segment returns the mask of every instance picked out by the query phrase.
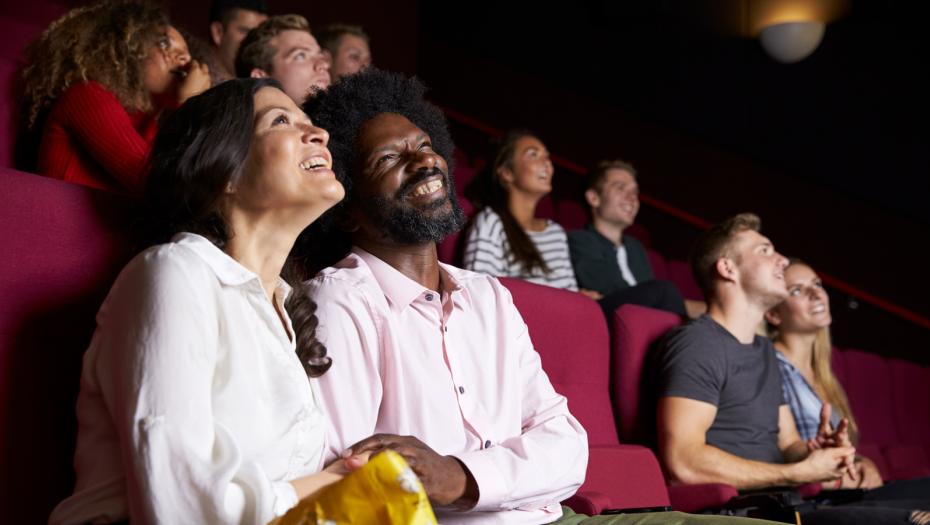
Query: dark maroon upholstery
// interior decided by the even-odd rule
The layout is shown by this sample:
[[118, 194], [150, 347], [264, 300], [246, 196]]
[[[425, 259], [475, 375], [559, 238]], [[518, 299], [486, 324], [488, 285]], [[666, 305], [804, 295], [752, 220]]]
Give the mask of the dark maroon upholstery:
[[94, 329], [94, 316], [116, 273], [129, 257], [125, 232], [129, 207], [118, 197], [100, 191], [47, 178], [0, 168], [0, 194], [4, 199], [0, 211], [0, 245], [5, 249], [0, 264], [0, 371], [0, 503], [5, 523], [44, 523], [53, 506], [73, 489], [72, 459], [75, 435], [74, 405], [79, 381], [81, 358]]
[[605, 508], [622, 508], [664, 506], [670, 504], [658, 462], [650, 450], [640, 446], [622, 445], [618, 442], [610, 400], [608, 381], [609, 342], [606, 321], [596, 303], [580, 294], [508, 278], [500, 281], [507, 286], [528, 327], [531, 338], [541, 357], [543, 366], [556, 390], [567, 397], [571, 411], [588, 432], [590, 455], [586, 479], [577, 496], [566, 502], [578, 512], [598, 513]]
[[668, 279], [676, 285], [684, 298], [689, 300], [704, 301], [703, 293], [695, 281], [689, 264], [683, 261], [675, 260], [670, 260], [667, 262], [668, 272]]
[[641, 224], [633, 224], [624, 230], [624, 235], [628, 235], [635, 238], [641, 242], [646, 249], [652, 248], [652, 240], [650, 232]]
[[[679, 317], [671, 313], [634, 305], [623, 305], [614, 312], [612, 349], [613, 355], [611, 370], [612, 400], [618, 419], [617, 425], [622, 439], [629, 442], [653, 444], [654, 402], [643, 390], [647, 385], [643, 384], [644, 369], [647, 357], [656, 341], [669, 330], [680, 323]], [[700, 484], [694, 485], [672, 486], [668, 488], [672, 506], [678, 511], [693, 512], [708, 508], [722, 506], [738, 493], [733, 486], [722, 484]]]
[[847, 384], [844, 385], [851, 405], [851, 409], [859, 422], [861, 443], [876, 445], [883, 448], [898, 443], [892, 396], [891, 372], [887, 361], [878, 355], [859, 350], [849, 349], [844, 352], [844, 359], [846, 366]]
[[0, 167], [8, 168], [13, 166], [15, 141], [18, 122], [17, 103], [20, 98], [17, 94], [18, 90], [17, 76], [22, 66], [14, 60], [4, 57], [0, 57]]
[[622, 441], [633, 443], [650, 443], [653, 429], [646, 426], [655, 420], [642, 412], [654, 410], [654, 406], [643, 406], [650, 401], [643, 398], [642, 381], [645, 361], [654, 342], [672, 328], [680, 324], [679, 315], [636, 305], [623, 305], [615, 311], [612, 344], [613, 358], [611, 367], [612, 399], [618, 420], [617, 426]]
[[588, 213], [586, 209], [580, 202], [573, 200], [559, 200], [554, 203], [556, 220], [566, 231], [570, 231], [584, 228], [588, 221]]
[[911, 362], [898, 359], [890, 359], [889, 363], [893, 390], [892, 395], [897, 432], [900, 439], [900, 444], [921, 445], [930, 443], [930, 369]]
[[653, 274], [656, 279], [667, 280], [669, 275], [666, 259], [658, 252], [647, 248], [646, 252]]

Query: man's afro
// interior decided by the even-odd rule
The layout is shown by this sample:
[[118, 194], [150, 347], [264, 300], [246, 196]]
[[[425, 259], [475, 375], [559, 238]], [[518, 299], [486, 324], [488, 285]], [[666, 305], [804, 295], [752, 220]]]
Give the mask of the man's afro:
[[383, 113], [395, 113], [403, 116], [430, 136], [433, 149], [445, 159], [451, 171], [452, 154], [454, 147], [444, 115], [439, 108], [425, 100], [426, 87], [415, 78], [373, 68], [369, 68], [361, 72], [345, 77], [328, 89], [313, 96], [306, 101], [303, 108], [315, 125], [328, 131], [330, 135], [329, 149], [333, 157], [334, 172], [345, 188], [346, 194], [345, 204], [351, 202], [353, 195], [352, 171], [357, 167], [356, 142], [360, 128], [369, 120]]

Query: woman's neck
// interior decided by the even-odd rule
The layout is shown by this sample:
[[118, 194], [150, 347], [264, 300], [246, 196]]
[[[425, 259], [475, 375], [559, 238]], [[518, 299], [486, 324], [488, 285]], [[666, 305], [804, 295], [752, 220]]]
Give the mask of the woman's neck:
[[813, 369], [813, 348], [817, 333], [811, 334], [784, 333], [779, 335], [775, 342], [776, 348], [783, 353], [790, 363], [807, 377], [812, 377]]
[[542, 221], [536, 219], [535, 214], [536, 207], [542, 196], [533, 195], [511, 189], [508, 193], [508, 208], [516, 221], [524, 231], [538, 231], [545, 227]]
[[238, 211], [232, 211], [229, 218], [230, 237], [224, 248], [225, 252], [259, 277], [267, 296], [272, 302], [281, 272], [289, 254], [302, 228], [283, 226], [280, 221], [254, 217]]

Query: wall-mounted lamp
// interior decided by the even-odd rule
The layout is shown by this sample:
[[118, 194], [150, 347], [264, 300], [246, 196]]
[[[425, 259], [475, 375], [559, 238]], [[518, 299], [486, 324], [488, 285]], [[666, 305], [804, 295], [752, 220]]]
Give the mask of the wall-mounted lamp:
[[762, 46], [769, 55], [776, 60], [783, 63], [793, 63], [804, 59], [816, 50], [822, 40], [825, 30], [825, 23], [818, 21], [797, 21], [793, 22], [785, 22], [767, 26], [760, 31], [759, 38]]

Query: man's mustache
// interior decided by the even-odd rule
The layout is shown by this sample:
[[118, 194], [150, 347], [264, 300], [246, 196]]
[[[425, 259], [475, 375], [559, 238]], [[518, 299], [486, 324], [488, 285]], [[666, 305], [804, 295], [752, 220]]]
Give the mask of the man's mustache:
[[424, 168], [419, 170], [405, 182], [402, 185], [395, 193], [395, 199], [401, 199], [406, 197], [408, 193], [412, 192], [414, 188], [426, 180], [438, 175], [442, 180], [444, 185], [448, 187], [448, 178], [446, 172], [436, 166], [432, 168]]

